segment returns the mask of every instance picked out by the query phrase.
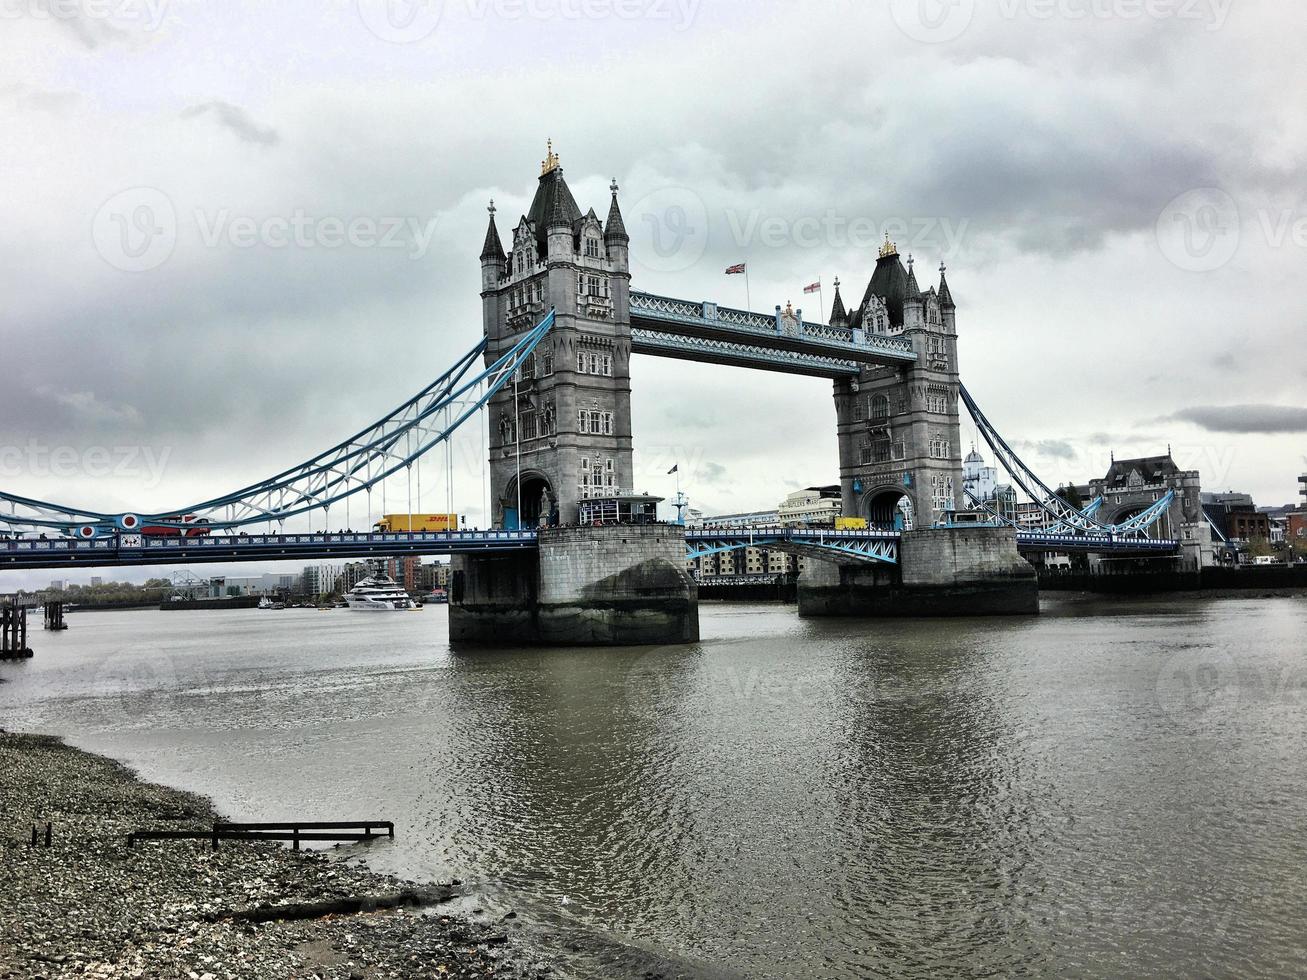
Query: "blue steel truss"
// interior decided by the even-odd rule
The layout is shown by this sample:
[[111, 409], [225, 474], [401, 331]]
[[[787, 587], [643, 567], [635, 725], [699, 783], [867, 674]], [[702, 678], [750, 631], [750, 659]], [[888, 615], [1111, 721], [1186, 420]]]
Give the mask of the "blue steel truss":
[[897, 564], [901, 537], [898, 533], [878, 531], [841, 531], [799, 528], [762, 527], [724, 530], [695, 530], [686, 532], [687, 555], [690, 560], [749, 548], [760, 548], [809, 554], [829, 560], [841, 559], [852, 562], [875, 564]]
[[[1093, 516], [1102, 506], [1100, 500], [1084, 510], [1076, 509], [1051, 490], [1017, 455], [985, 416], [964, 385], [959, 385], [960, 395], [982, 435], [1000, 463], [1022, 490], [1052, 518], [1047, 533], [1077, 533], [1104, 536], [1141, 536], [1164, 515], [1175, 499], [1174, 491], [1169, 492], [1140, 514], [1118, 525], [1105, 525]], [[1016, 524], [985, 509], [1004, 523]]]
[[864, 363], [898, 365], [915, 362], [917, 353], [907, 339], [806, 321], [788, 330], [779, 316], [734, 309], [712, 303], [671, 298], [633, 290], [630, 295], [631, 327], [679, 336], [721, 341], [780, 352], [785, 351]]
[[[203, 537], [153, 537], [116, 532], [89, 540], [67, 539], [0, 541], [0, 569], [63, 569], [122, 566], [357, 559], [532, 551], [538, 547], [538, 533], [532, 529], [476, 531], [396, 533], [217, 534]], [[834, 562], [892, 565], [898, 562], [900, 536], [890, 532], [838, 532], [825, 530], [762, 527], [720, 531], [688, 531], [686, 560], [753, 547], [774, 549]], [[1173, 554], [1180, 547], [1178, 541], [1079, 534], [1052, 534], [1036, 531], [1018, 531], [1017, 544], [1022, 551], [1145, 554]]]
[[839, 359], [823, 355], [776, 349], [757, 344], [702, 337], [696, 337], [640, 327], [632, 327], [632, 352], [701, 362], [714, 363], [831, 379], [856, 376], [859, 369], [856, 361]]
[[119, 530], [131, 532], [144, 525], [179, 528], [191, 526], [174, 520], [182, 514], [206, 521], [213, 530], [238, 528], [288, 518], [326, 508], [357, 493], [369, 493], [378, 483], [403, 470], [446, 440], [503, 388], [556, 322], [552, 309], [536, 326], [522, 335], [509, 349], [481, 372], [473, 375], [473, 367], [487, 350], [484, 338], [435, 381], [381, 419], [340, 444], [274, 476], [213, 499], [153, 514], [109, 514], [0, 492], [0, 505], [8, 504], [9, 514], [0, 509], [0, 523], [13, 527], [70, 530], [89, 538]]

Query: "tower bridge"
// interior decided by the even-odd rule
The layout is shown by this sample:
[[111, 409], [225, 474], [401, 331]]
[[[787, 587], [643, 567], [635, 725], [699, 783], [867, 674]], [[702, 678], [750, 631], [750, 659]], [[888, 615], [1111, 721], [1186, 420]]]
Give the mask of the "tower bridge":
[[[631, 289], [630, 246], [614, 181], [604, 220], [592, 208], [582, 213], [551, 147], [528, 212], [518, 218], [504, 247], [492, 202], [481, 256], [482, 340], [430, 385], [374, 424], [323, 453], [263, 481], [187, 507], [151, 514], [97, 511], [0, 492], [0, 526], [26, 532], [23, 540], [0, 540], [0, 568], [452, 554], [451, 637], [458, 641], [500, 643], [630, 643], [691, 641], [698, 635], [697, 596], [686, 558], [764, 544], [815, 558], [800, 585], [800, 613], [807, 615], [1029, 614], [1037, 611], [1036, 575], [1021, 550], [1157, 556], [1195, 553], [1200, 535], [1188, 513], [1198, 474], [1184, 475], [1139, 507], [1117, 506], [1127, 490], [1154, 491], [1156, 473], [1119, 475], [1130, 486], [1106, 487], [1092, 508], [1076, 509], [1046, 487], [993, 428], [959, 380], [957, 309], [942, 264], [937, 284], [921, 289], [914, 262], [885, 241], [861, 299], [847, 308], [837, 286], [829, 324], [812, 322], [789, 306], [762, 313]], [[866, 532], [771, 528], [699, 533], [652, 521], [657, 500], [634, 492], [630, 360], [634, 353], [824, 378], [832, 384], [844, 515], [867, 520]], [[288, 534], [271, 530], [291, 518], [342, 506], [383, 486], [468, 423], [486, 426], [493, 529], [442, 534]], [[969, 509], [963, 491], [959, 417], [965, 405], [1013, 478], [1048, 515], [1046, 527], [1018, 529], [997, 513]], [[197, 518], [206, 521], [208, 534], [191, 537]], [[146, 527], [173, 533], [155, 538], [141, 533]]]

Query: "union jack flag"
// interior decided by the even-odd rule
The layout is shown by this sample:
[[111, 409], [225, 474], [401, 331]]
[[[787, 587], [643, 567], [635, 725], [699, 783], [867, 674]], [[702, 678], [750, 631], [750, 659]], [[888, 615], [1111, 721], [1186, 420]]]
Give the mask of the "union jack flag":
[[747, 263], [742, 263], [730, 266], [725, 270], [725, 274], [728, 275], [745, 274], [747, 271]]

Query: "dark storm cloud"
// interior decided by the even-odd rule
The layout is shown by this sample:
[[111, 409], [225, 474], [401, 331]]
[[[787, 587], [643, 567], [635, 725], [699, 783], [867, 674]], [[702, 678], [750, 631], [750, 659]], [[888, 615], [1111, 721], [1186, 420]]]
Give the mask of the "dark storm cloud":
[[219, 100], [190, 107], [182, 111], [182, 118], [192, 118], [208, 114], [212, 115], [220, 124], [232, 132], [241, 140], [248, 143], [263, 146], [274, 146], [280, 142], [280, 136], [275, 128], [261, 126], [254, 121], [246, 110], [241, 107]]
[[1210, 432], [1236, 434], [1294, 434], [1307, 432], [1307, 407], [1253, 404], [1228, 406], [1200, 406], [1183, 410], [1170, 416], [1168, 420], [1190, 422]]

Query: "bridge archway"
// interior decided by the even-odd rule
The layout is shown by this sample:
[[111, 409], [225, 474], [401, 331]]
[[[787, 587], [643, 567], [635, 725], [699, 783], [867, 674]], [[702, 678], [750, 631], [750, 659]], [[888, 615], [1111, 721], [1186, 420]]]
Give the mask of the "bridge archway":
[[[1109, 525], [1117, 525], [1125, 522], [1149, 509], [1156, 501], [1149, 501], [1140, 503], [1121, 505], [1114, 510], [1110, 510], [1104, 515], [1099, 515], [1098, 519]], [[1146, 537], [1152, 539], [1167, 539], [1173, 537], [1170, 512], [1161, 515], [1156, 522], [1141, 532]]]
[[916, 524], [912, 501], [902, 488], [893, 486], [880, 486], [872, 489], [864, 493], [860, 500], [860, 516], [864, 517], [873, 526], [889, 529], [912, 530]]
[[531, 529], [539, 527], [543, 518], [549, 523], [557, 523], [557, 496], [548, 478], [535, 470], [522, 473], [521, 515], [517, 515], [517, 483], [515, 477], [508, 485], [504, 503], [504, 527]]

